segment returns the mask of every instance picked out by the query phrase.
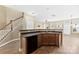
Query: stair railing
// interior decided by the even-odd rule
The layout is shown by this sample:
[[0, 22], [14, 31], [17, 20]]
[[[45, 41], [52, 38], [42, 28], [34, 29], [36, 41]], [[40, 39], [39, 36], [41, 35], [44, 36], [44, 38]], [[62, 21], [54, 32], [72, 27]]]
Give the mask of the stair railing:
[[0, 43], [4, 41], [6, 37], [10, 34], [10, 32], [17, 30], [16, 29], [20, 30], [22, 28], [18, 29], [19, 26], [23, 27], [22, 26], [22, 24], [21, 24], [23, 20], [24, 14], [24, 13], [21, 14], [23, 15], [19, 17], [13, 20], [12, 20], [6, 25], [2, 28], [0, 30]]

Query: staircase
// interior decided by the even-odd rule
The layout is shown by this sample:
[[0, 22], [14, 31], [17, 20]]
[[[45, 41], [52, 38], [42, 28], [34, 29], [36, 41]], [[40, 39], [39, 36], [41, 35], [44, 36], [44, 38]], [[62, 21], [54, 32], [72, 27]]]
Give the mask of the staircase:
[[10, 23], [9, 23], [2, 28], [0, 30], [0, 47], [1, 47], [13, 41], [18, 40], [19, 40], [19, 35], [20, 37], [19, 32], [19, 30], [23, 29], [24, 22], [23, 24], [24, 20], [24, 17], [23, 19], [24, 13], [21, 13], [23, 14], [19, 17], [15, 19], [10, 21]]

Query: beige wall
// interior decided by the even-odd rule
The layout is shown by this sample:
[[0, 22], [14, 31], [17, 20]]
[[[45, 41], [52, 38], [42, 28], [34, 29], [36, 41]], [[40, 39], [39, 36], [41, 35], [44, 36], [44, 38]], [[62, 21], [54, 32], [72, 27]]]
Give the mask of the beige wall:
[[0, 28], [2, 28], [6, 23], [6, 7], [4, 7], [0, 5]]
[[64, 23], [64, 21], [60, 21], [52, 22], [45, 23], [40, 21], [36, 21], [35, 24], [35, 29], [46, 29], [47, 26], [49, 30], [50, 29], [63, 29]]
[[39, 21], [35, 21], [35, 29], [44, 29], [45, 28], [44, 25], [45, 25], [44, 22]]
[[30, 15], [26, 14], [24, 16], [25, 21], [24, 19], [25, 23], [25, 29], [35, 29], [35, 22], [36, 18]]
[[49, 22], [50, 26], [48, 27], [51, 29], [55, 29], [56, 27], [56, 23], [54, 22]]
[[58, 21], [54, 22], [50, 22], [50, 29], [63, 29], [64, 23], [64, 21]]
[[9, 21], [12, 20], [13, 20], [21, 16], [22, 14], [22, 12], [15, 10], [11, 8], [7, 8], [6, 11], [7, 11], [6, 15], [7, 13], [7, 23], [11, 22]]
[[0, 28], [1, 28], [5, 25], [11, 21], [9, 20], [13, 20], [21, 16], [22, 14], [22, 12], [9, 8], [5, 7], [0, 5]]

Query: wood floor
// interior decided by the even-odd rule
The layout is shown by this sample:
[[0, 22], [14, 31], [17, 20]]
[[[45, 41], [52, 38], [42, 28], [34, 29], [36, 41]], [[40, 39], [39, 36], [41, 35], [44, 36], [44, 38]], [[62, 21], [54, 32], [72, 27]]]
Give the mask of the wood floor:
[[[68, 36], [66, 35], [64, 36], [63, 37], [63, 45], [60, 47], [59, 48], [54, 46], [43, 46], [38, 49], [31, 54], [79, 54], [79, 35], [72, 35]], [[2, 47], [0, 47], [0, 54], [20, 54], [19, 51], [19, 41], [16, 41], [12, 42]]]

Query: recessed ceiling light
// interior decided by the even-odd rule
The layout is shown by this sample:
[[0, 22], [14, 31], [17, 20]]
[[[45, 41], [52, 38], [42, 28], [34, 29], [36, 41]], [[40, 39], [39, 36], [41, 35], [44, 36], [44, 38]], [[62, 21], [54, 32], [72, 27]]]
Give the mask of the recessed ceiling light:
[[55, 17], [57, 15], [53, 14], [51, 16]]
[[46, 10], [49, 10], [49, 8], [46, 8]]
[[72, 17], [72, 15], [69, 16]]

